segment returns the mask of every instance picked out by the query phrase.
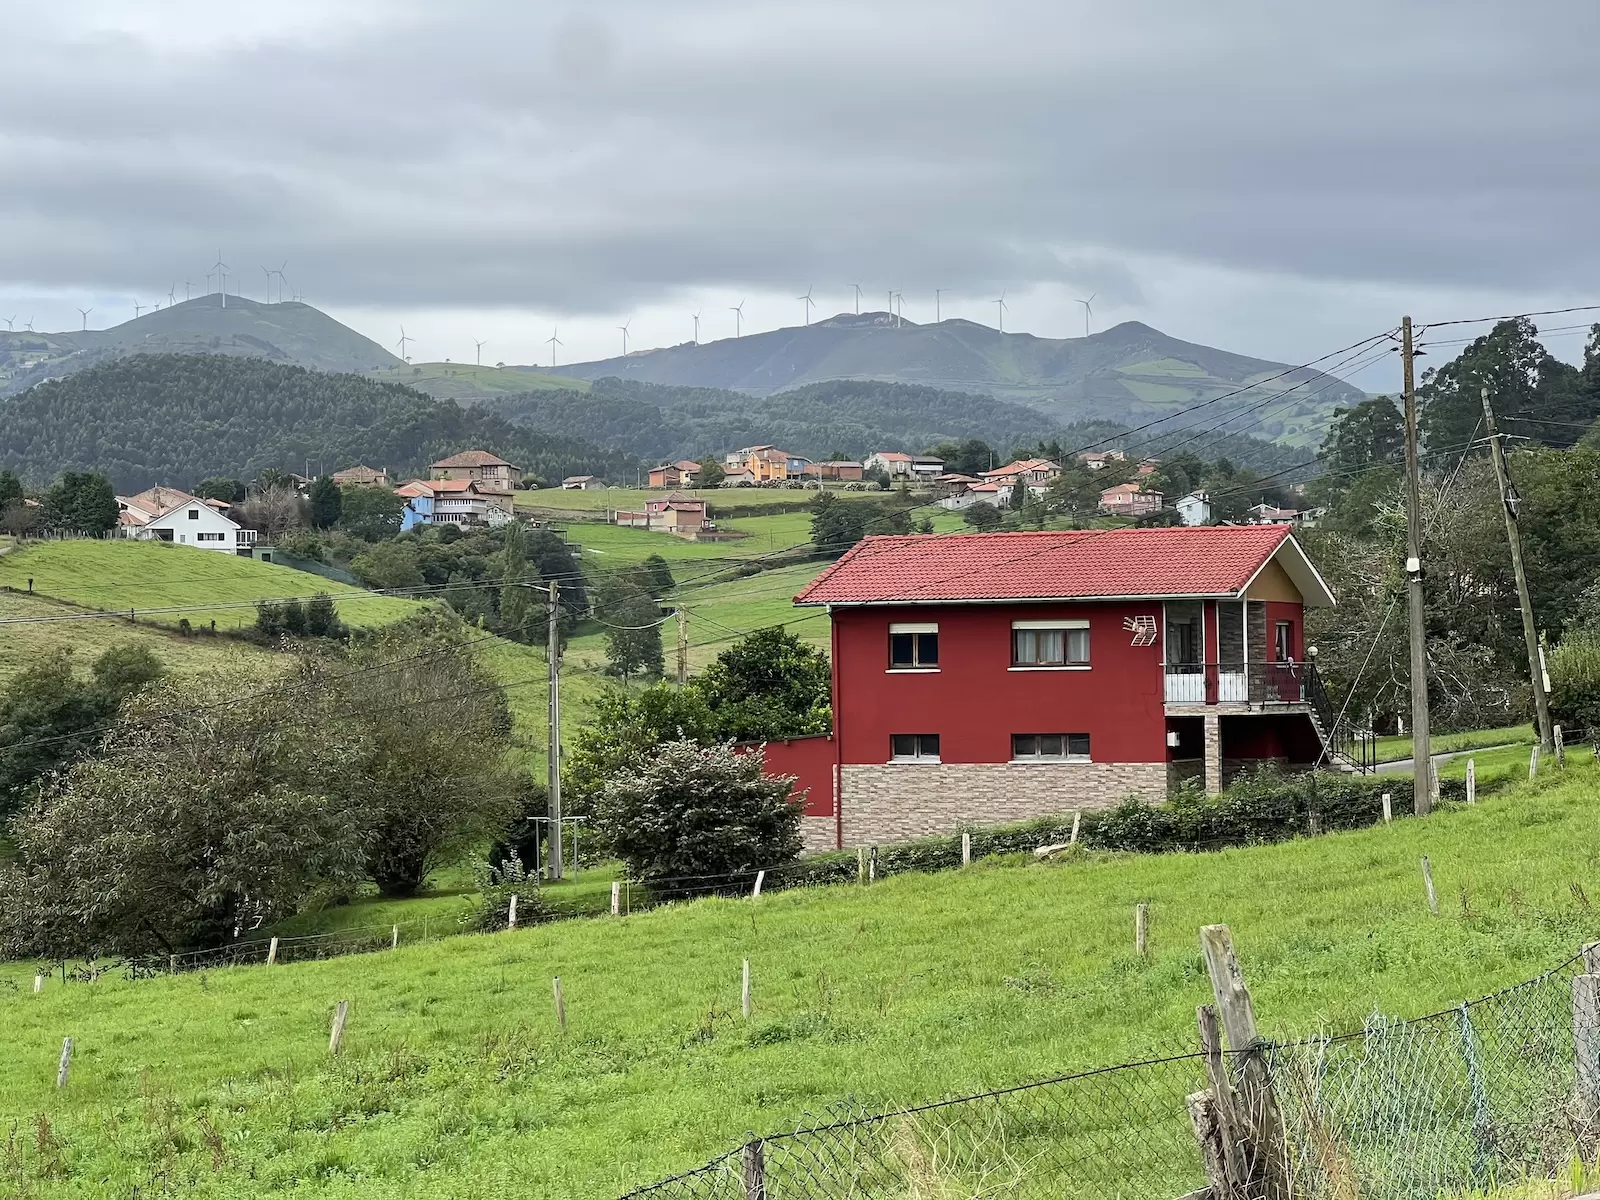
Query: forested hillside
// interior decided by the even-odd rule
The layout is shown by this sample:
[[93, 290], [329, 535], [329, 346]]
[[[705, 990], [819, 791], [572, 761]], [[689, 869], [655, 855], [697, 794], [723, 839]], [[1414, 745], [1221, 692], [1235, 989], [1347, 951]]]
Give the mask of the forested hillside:
[[635, 464], [629, 455], [510, 423], [487, 409], [465, 409], [396, 384], [379, 383], [354, 374], [330, 374], [248, 358], [213, 355], [137, 355], [43, 384], [0, 404], [0, 470], [14, 470], [32, 485], [42, 486], [62, 471], [91, 470], [106, 473], [120, 492], [160, 483], [183, 487], [215, 474], [251, 479], [267, 468], [333, 470], [356, 463], [414, 472], [436, 458], [466, 448], [485, 448], [548, 480], [573, 473], [630, 474]]
[[608, 377], [595, 381], [589, 391], [549, 390], [508, 397], [481, 397], [482, 409], [552, 434], [589, 440], [652, 460], [695, 457], [755, 443], [772, 443], [812, 458], [859, 458], [878, 450], [921, 451], [939, 443], [976, 438], [1002, 449], [1054, 440], [1067, 449], [1117, 443], [1142, 456], [1157, 455], [1181, 442], [1189, 452], [1208, 458], [1227, 457], [1237, 465], [1263, 472], [1279, 472], [1310, 460], [1310, 452], [1240, 435], [1197, 435], [1188, 429], [1130, 436], [1126, 426], [1107, 421], [1066, 425], [1027, 406], [980, 395], [905, 384], [857, 380], [816, 383], [772, 396], [757, 397], [722, 389], [659, 385]]

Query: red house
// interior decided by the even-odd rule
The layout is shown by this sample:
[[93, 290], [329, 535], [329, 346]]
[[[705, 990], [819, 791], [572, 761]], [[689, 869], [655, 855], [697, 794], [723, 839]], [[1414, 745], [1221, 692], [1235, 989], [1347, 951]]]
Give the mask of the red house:
[[1209, 793], [1252, 762], [1306, 767], [1338, 752], [1325, 741], [1332, 719], [1304, 645], [1303, 609], [1334, 604], [1330, 590], [1284, 525], [867, 537], [795, 598], [798, 605], [827, 607], [832, 621], [834, 735], [769, 745], [769, 770], [798, 776], [807, 793], [807, 842], [814, 848], [879, 843], [1079, 809], [1113, 806], [1130, 796], [1157, 802], [1185, 778], [1203, 778]]

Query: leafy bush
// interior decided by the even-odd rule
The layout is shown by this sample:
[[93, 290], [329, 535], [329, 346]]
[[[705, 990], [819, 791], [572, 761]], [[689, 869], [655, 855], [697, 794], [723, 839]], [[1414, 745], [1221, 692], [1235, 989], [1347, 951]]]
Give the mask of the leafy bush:
[[509, 922], [509, 904], [513, 894], [517, 898], [519, 926], [542, 923], [553, 919], [553, 913], [543, 900], [537, 875], [529, 873], [521, 858], [514, 852], [500, 862], [482, 862], [477, 869], [478, 892], [469, 901], [460, 919], [462, 925], [472, 931], [491, 932], [507, 929]]
[[1553, 720], [1563, 725], [1565, 731], [1600, 730], [1600, 635], [1586, 634], [1567, 638], [1549, 655], [1548, 666], [1551, 683], [1550, 707]]

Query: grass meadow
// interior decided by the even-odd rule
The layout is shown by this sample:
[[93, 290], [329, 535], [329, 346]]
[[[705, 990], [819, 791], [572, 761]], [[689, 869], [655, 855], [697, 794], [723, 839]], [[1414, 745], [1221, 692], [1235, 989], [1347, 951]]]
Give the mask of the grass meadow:
[[[318, 962], [233, 968], [153, 980], [50, 984], [34, 996], [28, 965], [0, 971], [0, 1126], [20, 1129], [7, 1169], [17, 1193], [45, 1197], [175, 1194], [209, 1197], [608, 1197], [726, 1150], [748, 1133], [791, 1129], [847, 1095], [869, 1106], [907, 1104], [1190, 1047], [1196, 1005], [1210, 998], [1195, 939], [1201, 923], [1230, 923], [1266, 1035], [1356, 1029], [1371, 1013], [1418, 1014], [1535, 975], [1600, 931], [1587, 897], [1600, 888], [1600, 854], [1594, 848], [1596, 766], [1580, 760], [1479, 805], [1355, 832], [1222, 853], [1085, 857], [1051, 864], [989, 860], [962, 872], [885, 878], [874, 885], [698, 901], [615, 919], [580, 920]], [[343, 1056], [327, 1055], [328, 1019], [337, 1000], [352, 1003]], [[1151, 905], [1151, 955], [1132, 953], [1132, 906]], [[1437, 918], [1426, 909], [1417, 862], [1429, 854], [1442, 904]], [[739, 1018], [740, 961], [752, 962], [754, 1016]], [[563, 1035], [551, 1015], [551, 977], [561, 976], [570, 1024]], [[77, 1045], [69, 1086], [53, 1086], [62, 1037]]]

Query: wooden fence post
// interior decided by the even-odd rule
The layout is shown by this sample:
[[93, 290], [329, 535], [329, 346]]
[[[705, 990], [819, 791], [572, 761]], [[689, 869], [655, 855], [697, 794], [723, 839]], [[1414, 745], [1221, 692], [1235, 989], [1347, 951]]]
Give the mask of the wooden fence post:
[[1260, 1194], [1267, 1200], [1289, 1200], [1291, 1190], [1281, 1117], [1274, 1093], [1269, 1069], [1261, 1050], [1251, 997], [1232, 945], [1230, 931], [1226, 925], [1212, 925], [1201, 928], [1200, 938], [1218, 1013], [1236, 1064], [1241, 1114], [1254, 1150], [1251, 1159], [1254, 1177], [1260, 1181]]
[[58, 1089], [66, 1085], [68, 1078], [73, 1048], [73, 1038], [67, 1035], [64, 1039], [57, 1072], [56, 1085]]
[[331, 1027], [329, 1050], [330, 1055], [336, 1055], [340, 1052], [348, 1015], [349, 1001], [341, 1000], [337, 1004]]
[[44, 983], [44, 977], [43, 973], [36, 973], [34, 980], [33, 992], [38, 994], [42, 992]]
[[1476, 794], [1476, 781], [1475, 758], [1468, 758], [1466, 773], [1466, 804], [1475, 806]]
[[270, 939], [267, 960], [267, 966], [275, 965], [279, 943], [279, 938], [275, 936]]
[[1073, 816], [1073, 821], [1069, 840], [1069, 844], [1076, 844], [1079, 839], [1082, 812], [1079, 810], [1075, 810]]
[[397, 949], [399, 941], [399, 928], [397, 923], [392, 926], [391, 949]]
[[1392, 823], [1392, 795], [1388, 791], [1382, 794], [1381, 800], [1382, 818], [1385, 824]]
[[1143, 957], [1147, 955], [1148, 947], [1148, 922], [1149, 908], [1148, 904], [1142, 902], [1135, 905], [1135, 949], [1138, 956]]
[[1221, 1200], [1240, 1195], [1249, 1177], [1244, 1143], [1247, 1135], [1239, 1114], [1237, 1096], [1225, 1065], [1217, 1010], [1212, 1004], [1197, 1007], [1197, 1026], [1200, 1048], [1205, 1059], [1212, 1109], [1223, 1151], [1223, 1174], [1217, 1177], [1210, 1177], [1215, 1200]]
[[764, 1155], [764, 1145], [762, 1141], [756, 1140], [749, 1143], [744, 1147], [741, 1155], [744, 1195], [745, 1200], [766, 1200], [767, 1194], [765, 1178]]
[[611, 885], [611, 916], [620, 916], [621, 894], [621, 884], [617, 881], [613, 881]]
[[1438, 916], [1438, 904], [1428, 856], [1424, 855], [1421, 859], [1421, 868], [1425, 886], [1427, 903], [1431, 914]]
[[868, 860], [868, 882], [873, 883], [876, 879], [878, 855], [878, 847], [875, 845], [870, 848], [870, 852]]
[[1534, 779], [1537, 774], [1539, 765], [1540, 747], [1536, 743], [1532, 748], [1530, 756], [1529, 775], [1530, 780]]
[[969, 866], [971, 862], [972, 851], [971, 838], [970, 832], [963, 832], [961, 836], [961, 843], [962, 863], [963, 867]]
[[741, 1002], [742, 1017], [748, 1020], [752, 1012], [750, 963], [746, 957], [742, 963]]
[[760, 897], [764, 880], [765, 870], [760, 868], [756, 875], [752, 893], [752, 899]]
[[169, 954], [169, 973], [176, 974], [178, 970], [178, 956], [175, 954]]
[[1227, 1181], [1228, 1176], [1224, 1144], [1213, 1098], [1209, 1091], [1199, 1091], [1186, 1096], [1186, 1104], [1195, 1138], [1200, 1150], [1203, 1169], [1210, 1186], [1209, 1195], [1220, 1198], [1231, 1196]]
[[858, 883], [864, 886], [867, 882], [867, 871], [866, 846], [858, 846]]
[[561, 1032], [565, 1033], [567, 1026], [567, 1021], [561, 980], [559, 976], [552, 979], [553, 998], [555, 1013]]
[[1565, 768], [1565, 754], [1563, 730], [1561, 724], [1554, 724], [1553, 729], [1553, 743], [1558, 767]]
[[508, 914], [508, 929], [514, 930], [517, 925], [518, 911], [518, 899], [516, 894], [512, 894], [509, 899]]
[[1582, 1106], [1580, 1120], [1589, 1123], [1600, 1110], [1600, 976], [1592, 974], [1579, 974], [1572, 979], [1572, 1015], [1576, 1072], [1577, 1097]]

